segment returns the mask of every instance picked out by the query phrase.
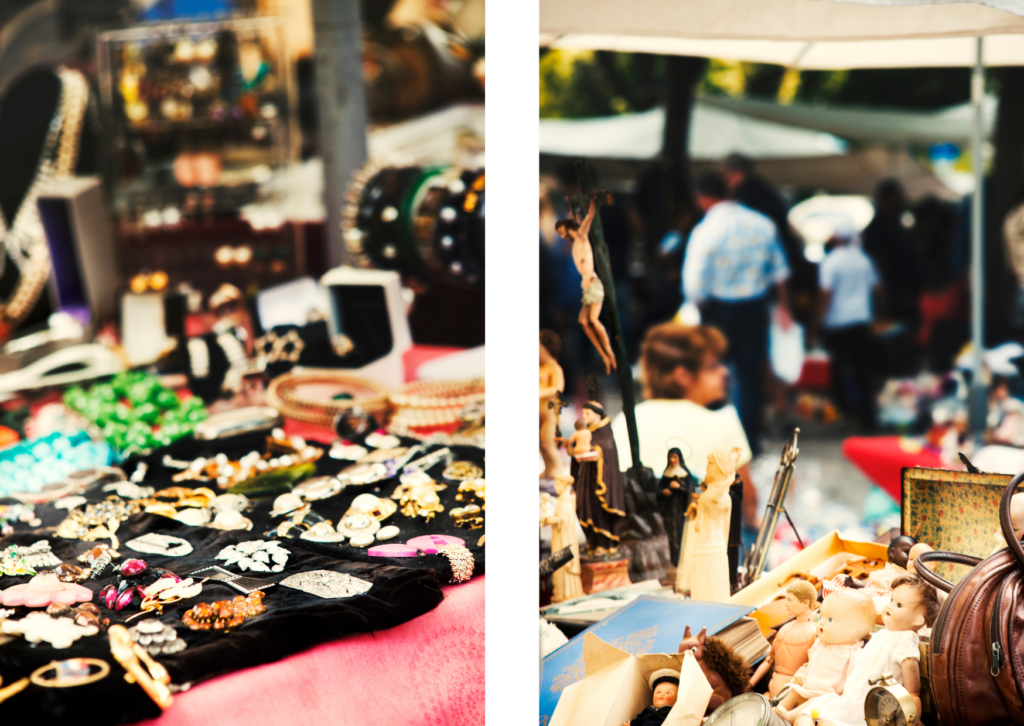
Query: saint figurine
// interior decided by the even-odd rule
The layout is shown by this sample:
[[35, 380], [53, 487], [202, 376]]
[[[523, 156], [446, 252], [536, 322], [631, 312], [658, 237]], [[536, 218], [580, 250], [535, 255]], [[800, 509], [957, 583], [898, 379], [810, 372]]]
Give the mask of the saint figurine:
[[553, 593], [552, 602], [561, 602], [586, 595], [582, 587], [579, 545], [577, 539], [576, 497], [572, 488], [572, 478], [564, 475], [555, 478], [555, 489], [558, 496], [554, 506], [550, 506], [550, 495], [544, 494], [548, 501], [548, 507], [542, 498], [541, 525], [550, 525], [552, 529], [551, 552], [556, 553], [570, 546], [573, 556], [571, 560], [553, 573]]
[[589, 551], [614, 551], [618, 548], [619, 538], [615, 530], [620, 520], [626, 516], [622, 480], [614, 438], [609, 424], [611, 420], [604, 415], [604, 410], [600, 403], [592, 400], [584, 405], [582, 415], [583, 424], [591, 434], [591, 443], [588, 451], [582, 451], [581, 441], [577, 439], [573, 447], [580, 451], [572, 457], [570, 472], [573, 477], [577, 500], [577, 514], [581, 525], [586, 532]]
[[582, 222], [576, 221], [570, 200], [568, 205], [570, 217], [556, 222], [555, 229], [564, 238], [572, 241], [572, 254], [574, 262], [582, 277], [582, 304], [579, 322], [602, 359], [607, 374], [617, 367], [607, 331], [599, 319], [603, 304], [605, 293], [604, 287], [595, 270], [593, 250], [588, 236], [596, 211], [596, 202], [599, 195], [596, 191], [591, 193], [589, 210]]
[[558, 431], [558, 422], [561, 409], [561, 395], [565, 385], [564, 374], [557, 360], [562, 342], [557, 334], [549, 330], [541, 330], [539, 337], [539, 413], [540, 451], [544, 464], [544, 470], [540, 478], [556, 478], [564, 473], [564, 468], [556, 440]]
[[686, 522], [686, 513], [691, 502], [691, 498], [696, 486], [696, 480], [686, 467], [679, 448], [673, 448], [668, 451], [667, 465], [660, 481], [658, 504], [668, 533], [671, 562], [679, 563]]
[[684, 576], [688, 579], [691, 599], [715, 602], [726, 602], [731, 594], [727, 546], [729, 537], [732, 504], [730, 489], [736, 477], [736, 466], [740, 453], [740, 448], [714, 450], [708, 457], [707, 471], [703, 485], [705, 490], [700, 496], [696, 505], [691, 505], [688, 515], [695, 517], [692, 528], [693, 542], [687, 542], [686, 553], [691, 554], [680, 564], [677, 581]]

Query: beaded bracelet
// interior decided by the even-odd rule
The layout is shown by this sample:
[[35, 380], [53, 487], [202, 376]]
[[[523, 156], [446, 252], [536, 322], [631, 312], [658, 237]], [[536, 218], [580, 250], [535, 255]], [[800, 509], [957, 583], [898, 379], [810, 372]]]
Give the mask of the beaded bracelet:
[[465, 546], [459, 545], [447, 545], [438, 549], [437, 553], [447, 558], [451, 564], [452, 572], [452, 577], [449, 584], [461, 584], [471, 579], [475, 565], [475, 561], [473, 555]]
[[[361, 378], [326, 370], [314, 370], [301, 373], [289, 373], [276, 378], [267, 389], [266, 402], [285, 416], [303, 422], [331, 427], [337, 415], [357, 407], [367, 414], [374, 414], [386, 411], [388, 407], [388, 389], [381, 384]], [[348, 394], [351, 398], [339, 399], [329, 399], [324, 396], [316, 397], [306, 397], [298, 395], [295, 390], [301, 386], [327, 384], [343, 389], [339, 393]]]

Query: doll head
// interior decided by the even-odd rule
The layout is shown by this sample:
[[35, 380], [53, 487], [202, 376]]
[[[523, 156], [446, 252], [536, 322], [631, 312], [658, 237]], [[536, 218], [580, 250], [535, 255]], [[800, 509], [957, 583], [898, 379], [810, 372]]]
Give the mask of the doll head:
[[719, 487], [729, 487], [735, 479], [737, 465], [741, 451], [738, 447], [734, 447], [730, 449], [719, 449], [714, 451], [709, 455], [705, 478], [705, 482], [708, 488]]
[[803, 615], [813, 609], [817, 600], [817, 592], [813, 585], [804, 580], [797, 580], [790, 584], [786, 589], [786, 611], [788, 615], [793, 616]]
[[571, 489], [574, 480], [572, 476], [563, 474], [561, 475], [556, 475], [555, 480], [555, 488], [556, 494], [560, 496], [564, 491]]
[[873, 629], [877, 615], [873, 599], [862, 591], [846, 588], [840, 588], [826, 597], [820, 609], [820, 621], [818, 627], [818, 636], [825, 645], [834, 645], [838, 644], [851, 645], [863, 640]]
[[592, 434], [582, 419], [578, 419], [575, 423], [575, 433], [570, 436], [567, 447], [570, 455], [589, 452], [591, 448], [592, 438]]
[[917, 575], [908, 573], [895, 578], [892, 583], [891, 600], [882, 613], [883, 623], [888, 630], [895, 631], [919, 630], [926, 625], [931, 627], [939, 611], [940, 603], [936, 589]]
[[675, 705], [678, 695], [680, 672], [670, 669], [661, 669], [651, 674], [650, 681], [653, 692], [652, 704], [654, 708], [670, 707]]
[[1024, 533], [1024, 493], [1018, 493], [1011, 496], [1010, 509], [1010, 517], [1013, 529], [1019, 539]]
[[600, 422], [604, 417], [604, 410], [600, 403], [593, 401], [588, 401], [583, 407], [581, 415], [583, 420], [587, 426], [592, 426]]
[[683, 461], [681, 451], [679, 448], [673, 448], [668, 451], [667, 459], [666, 470], [667, 471], [681, 466]]
[[908, 535], [903, 535], [893, 539], [890, 543], [887, 550], [888, 561], [900, 567], [907, 568], [910, 549], [918, 542], [915, 538]]
[[910, 548], [908, 555], [908, 559], [906, 567], [908, 573], [916, 573], [916, 571], [914, 563], [919, 556], [925, 553], [934, 551], [932, 547], [926, 543], [922, 542], [918, 542]]
[[556, 231], [562, 238], [569, 239], [570, 234], [579, 230], [579, 225], [575, 220], [566, 218], [567, 219], [559, 219], [554, 226]]

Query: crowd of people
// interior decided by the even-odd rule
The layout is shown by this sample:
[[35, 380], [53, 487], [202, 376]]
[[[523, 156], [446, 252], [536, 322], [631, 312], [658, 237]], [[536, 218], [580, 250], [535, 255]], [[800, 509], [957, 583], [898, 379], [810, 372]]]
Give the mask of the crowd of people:
[[[644, 427], [658, 428], [674, 406], [663, 405], [666, 399], [717, 414], [730, 399], [731, 419], [719, 418], [732, 441], [719, 443], [757, 454], [761, 448], [769, 408], [787, 400], [785, 386], [769, 372], [769, 330], [803, 326], [807, 347], [824, 347], [830, 358], [831, 399], [844, 416], [864, 431], [876, 428], [875, 396], [885, 378], [923, 369], [946, 370], [968, 335], [965, 240], [955, 207], [929, 197], [910, 207], [899, 181], [886, 179], [876, 187], [873, 221], [860, 231], [850, 218], [836, 214], [823, 261], [808, 261], [802, 237], [787, 221], [791, 202], [758, 173], [750, 159], [732, 154], [719, 167], [692, 180], [693, 200], [681, 201], [668, 229], [656, 230], [644, 214], [645, 203], [634, 194], [615, 193], [615, 204], [599, 206], [630, 361], [640, 361], [644, 401], [636, 409], [645, 465], [660, 471], [669, 447], [648, 446]], [[565, 342], [561, 363], [566, 373], [567, 395], [584, 386], [586, 375], [603, 369], [578, 322], [582, 279], [572, 259], [571, 242], [555, 231], [555, 221], [566, 217], [565, 199], [578, 193], [571, 173], [561, 180], [542, 179], [540, 201], [540, 254], [541, 327], [557, 331]], [[716, 437], [715, 426], [709, 418], [691, 438]], [[684, 451], [687, 465], [704, 459]]]

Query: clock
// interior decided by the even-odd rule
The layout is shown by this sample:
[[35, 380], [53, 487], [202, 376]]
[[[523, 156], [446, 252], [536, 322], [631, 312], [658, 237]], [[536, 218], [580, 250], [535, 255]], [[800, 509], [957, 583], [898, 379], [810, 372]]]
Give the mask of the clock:
[[776, 712], [765, 695], [751, 692], [737, 696], [727, 701], [712, 713], [705, 723], [706, 726], [788, 726], [784, 719]]
[[868, 684], [872, 686], [865, 698], [865, 720], [869, 726], [912, 726], [919, 722], [919, 715], [913, 699], [909, 692], [894, 680], [892, 674], [885, 674], [879, 678], [870, 680]]

